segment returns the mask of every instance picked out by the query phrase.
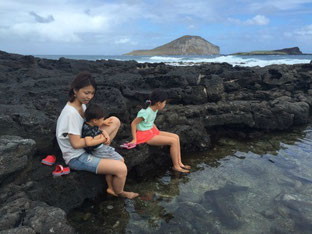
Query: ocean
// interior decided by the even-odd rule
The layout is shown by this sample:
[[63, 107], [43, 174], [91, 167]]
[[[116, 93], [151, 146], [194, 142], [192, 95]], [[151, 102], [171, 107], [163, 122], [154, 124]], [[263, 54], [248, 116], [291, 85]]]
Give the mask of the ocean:
[[64, 57], [69, 59], [86, 60], [114, 60], [125, 61], [134, 60], [140, 63], [158, 63], [162, 62], [171, 65], [175, 66], [196, 65], [203, 63], [228, 63], [234, 66], [240, 66], [249, 67], [258, 66], [263, 67], [268, 65], [277, 64], [286, 64], [290, 65], [295, 64], [310, 63], [312, 60], [312, 53], [307, 55], [259, 55], [249, 56], [227, 55], [210, 55], [202, 56], [198, 55], [162, 56], [135, 56], [113, 55], [112, 56], [106, 55], [40, 55], [34, 55], [37, 57], [51, 59], [58, 59]]

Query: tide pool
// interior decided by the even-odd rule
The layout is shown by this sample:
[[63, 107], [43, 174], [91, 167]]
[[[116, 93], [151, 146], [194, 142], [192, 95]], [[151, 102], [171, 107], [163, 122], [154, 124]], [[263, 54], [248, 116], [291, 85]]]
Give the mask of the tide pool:
[[126, 186], [128, 190], [140, 192], [141, 196], [134, 200], [126, 200], [104, 195], [92, 201], [86, 201], [83, 206], [72, 211], [67, 215], [70, 222], [79, 233], [243, 233], [311, 233], [312, 223], [312, 125], [296, 128], [288, 132], [269, 134], [256, 140], [240, 141], [224, 138], [210, 151], [196, 154], [183, 155], [185, 163], [192, 165], [192, 172], [186, 175], [178, 174], [166, 169], [160, 169], [157, 178], [150, 178], [146, 174], [146, 180], [138, 181], [130, 176]]

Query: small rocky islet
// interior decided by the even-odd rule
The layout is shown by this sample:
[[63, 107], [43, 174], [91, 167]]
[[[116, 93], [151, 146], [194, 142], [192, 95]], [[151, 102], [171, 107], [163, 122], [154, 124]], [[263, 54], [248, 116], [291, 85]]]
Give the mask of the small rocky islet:
[[130, 52], [123, 55], [140, 56], [151, 56], [172, 55], [217, 55], [221, 52], [219, 46], [215, 45], [210, 42], [199, 36], [195, 36], [185, 35], [168, 43], [149, 50], [135, 50]]
[[[168, 92], [170, 99], [165, 111], [159, 113], [156, 124], [162, 129], [180, 134], [183, 152], [195, 152], [207, 150], [222, 136], [238, 138], [254, 138], [267, 132], [285, 130], [293, 126], [307, 123], [310, 117], [312, 101], [312, 64], [284, 65], [273, 65], [265, 67], [234, 67], [225, 63], [209, 63], [196, 66], [170, 66], [163, 63], [139, 63], [132, 61], [99, 60], [95, 61], [65, 59], [53, 60], [0, 52], [0, 79], [1, 105], [0, 170], [1, 193], [0, 202], [0, 233], [46, 233], [51, 232], [76, 233], [66, 220], [66, 212], [80, 205], [87, 198], [93, 198], [104, 190], [104, 178], [87, 172], [72, 173], [59, 179], [51, 177], [52, 168], [43, 166], [39, 162], [45, 154], [56, 154], [58, 162], [64, 164], [55, 139], [56, 119], [66, 102], [70, 83], [76, 74], [81, 71], [89, 71], [95, 77], [98, 87], [95, 102], [103, 104], [109, 115], [116, 115], [123, 124], [113, 145], [125, 158], [130, 173], [141, 178], [159, 165], [170, 165], [167, 148], [161, 149], [144, 145], [130, 151], [122, 150], [117, 145], [130, 137], [130, 121], [135, 117], [140, 105], [154, 88], [162, 88]], [[206, 199], [211, 199], [213, 193], [206, 193]]]

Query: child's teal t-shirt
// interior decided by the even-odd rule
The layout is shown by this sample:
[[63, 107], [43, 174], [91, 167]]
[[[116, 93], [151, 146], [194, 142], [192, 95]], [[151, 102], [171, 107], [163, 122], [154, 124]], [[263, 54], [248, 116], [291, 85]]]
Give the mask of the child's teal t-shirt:
[[146, 109], [142, 109], [138, 112], [137, 117], [137, 118], [142, 117], [143, 119], [144, 120], [137, 124], [137, 130], [143, 131], [151, 129], [153, 127], [154, 121], [155, 121], [158, 110], [155, 111], [155, 112], [149, 107]]

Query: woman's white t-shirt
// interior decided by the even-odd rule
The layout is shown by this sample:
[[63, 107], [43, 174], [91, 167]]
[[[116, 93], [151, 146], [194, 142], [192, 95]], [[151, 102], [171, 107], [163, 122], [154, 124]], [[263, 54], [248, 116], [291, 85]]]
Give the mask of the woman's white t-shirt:
[[[68, 164], [71, 159], [78, 157], [84, 153], [86, 151], [82, 148], [78, 149], [74, 149], [71, 144], [69, 140], [68, 134], [79, 135], [80, 137], [84, 120], [76, 109], [72, 106], [67, 103], [63, 109], [59, 117], [58, 117], [56, 129], [56, 136], [58, 144], [61, 150], [66, 164]], [[84, 112], [87, 106], [83, 104], [82, 106], [83, 110]]]

